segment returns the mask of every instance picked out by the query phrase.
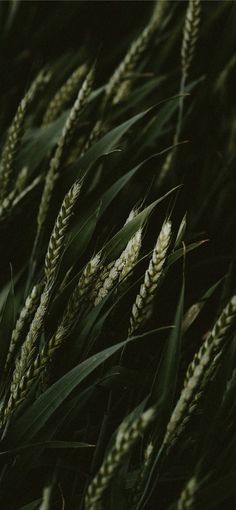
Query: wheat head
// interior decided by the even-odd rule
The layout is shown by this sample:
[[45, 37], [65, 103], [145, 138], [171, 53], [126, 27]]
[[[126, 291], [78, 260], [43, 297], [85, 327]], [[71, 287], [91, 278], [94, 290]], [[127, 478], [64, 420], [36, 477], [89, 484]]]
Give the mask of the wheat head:
[[30, 87], [28, 91], [20, 103], [12, 123], [9, 129], [1, 157], [0, 166], [0, 200], [3, 201], [7, 194], [11, 178], [14, 171], [14, 164], [15, 156], [21, 143], [23, 134], [23, 126], [31, 104], [37, 94], [48, 82], [50, 78], [49, 72], [41, 71]]
[[110, 484], [113, 477], [116, 471], [120, 466], [124, 458], [131, 449], [137, 440], [144, 432], [153, 420], [155, 415], [153, 407], [142, 414], [130, 424], [125, 423], [121, 425], [116, 437], [115, 444], [108, 454], [94, 479], [93, 479], [86, 492], [84, 510], [97, 510], [99, 502], [100, 502], [104, 493]]
[[163, 268], [166, 258], [167, 251], [169, 246], [171, 234], [171, 225], [170, 220], [164, 223], [153, 251], [152, 259], [150, 261], [149, 266], [145, 273], [144, 281], [141, 285], [140, 289], [132, 308], [129, 329], [129, 335], [132, 335], [145, 321], [148, 315], [152, 301], [153, 301], [159, 280], [162, 274]]
[[60, 114], [71, 100], [72, 100], [78, 89], [78, 86], [82, 78], [86, 74], [87, 66], [83, 64], [76, 69], [62, 86], [57, 92], [50, 102], [42, 120], [42, 125], [45, 126], [54, 121]]

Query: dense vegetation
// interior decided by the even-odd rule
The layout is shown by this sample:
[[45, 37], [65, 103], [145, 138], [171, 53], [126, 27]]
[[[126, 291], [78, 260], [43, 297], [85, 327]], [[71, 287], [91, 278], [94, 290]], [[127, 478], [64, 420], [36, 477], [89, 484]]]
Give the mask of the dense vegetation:
[[0, 395], [1, 399], [0, 500], [1, 508], [12, 510], [54, 509], [109, 510], [139, 510], [155, 508], [169, 510], [232, 508], [236, 500], [236, 351], [235, 226], [236, 158], [235, 49], [236, 3], [229, 1], [179, 1], [160, 0], [153, 2], [2, 2], [0, 8], [1, 41], [0, 128], [1, 137], [0, 182]]

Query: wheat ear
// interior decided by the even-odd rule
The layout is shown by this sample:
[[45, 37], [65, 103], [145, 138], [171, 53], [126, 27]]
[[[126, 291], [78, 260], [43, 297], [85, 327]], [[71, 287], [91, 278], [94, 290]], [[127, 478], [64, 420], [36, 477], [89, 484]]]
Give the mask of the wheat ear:
[[98, 119], [93, 128], [86, 142], [82, 148], [80, 155], [82, 157], [90, 148], [106, 131], [106, 127], [105, 123], [102, 119]]
[[97, 276], [96, 280], [90, 294], [90, 303], [94, 305], [98, 295], [103, 286], [105, 281], [108, 277], [110, 272], [114, 265], [115, 261], [113, 261], [104, 266], [102, 264], [101, 266]]
[[34, 359], [37, 348], [37, 344], [38, 340], [48, 308], [52, 288], [60, 261], [64, 244], [64, 240], [71, 220], [72, 212], [80, 192], [80, 183], [75, 183], [66, 195], [64, 199], [53, 229], [45, 259], [45, 288], [41, 295], [40, 301], [25, 341], [22, 346], [20, 353], [16, 361], [15, 369], [13, 374], [10, 391], [10, 396], [5, 411], [5, 418], [6, 420], [25, 398], [29, 387], [27, 384], [29, 371], [31, 374], [31, 367], [34, 363]]
[[47, 349], [48, 357], [50, 360], [56, 351], [62, 344], [64, 340], [77, 318], [81, 304], [81, 300], [88, 294], [95, 277], [99, 269], [100, 255], [95, 255], [88, 263], [84, 269], [78, 282], [69, 300], [58, 327], [55, 333], [51, 338], [46, 347], [45, 345], [44, 353]]
[[228, 332], [236, 318], [236, 294], [232, 298], [221, 314], [212, 331], [188, 368], [186, 377], [180, 397], [172, 413], [167, 429], [163, 445], [168, 449], [174, 444], [176, 440], [182, 432], [194, 411], [198, 405], [203, 392], [216, 369], [218, 364], [219, 358], [222, 353], [225, 346], [225, 340]]
[[77, 68], [62, 86], [57, 92], [50, 102], [46, 111], [43, 118], [42, 125], [45, 126], [54, 121], [71, 101], [78, 90], [78, 86], [82, 78], [85, 74], [87, 69], [87, 65], [82, 65]]
[[42, 291], [42, 283], [38, 283], [33, 287], [31, 292], [27, 298], [23, 307], [21, 310], [12, 333], [10, 342], [7, 356], [4, 368], [4, 372], [7, 372], [17, 351], [22, 338], [23, 333], [26, 327], [31, 321], [37, 308]]
[[[138, 249], [138, 233], [136, 237], [134, 236], [123, 251], [118, 259], [110, 263], [102, 269], [100, 273], [91, 295], [91, 299], [95, 306], [96, 306], [103, 300], [119, 281], [123, 280], [130, 270], [131, 269], [130, 265], [133, 260], [135, 264], [137, 254], [135, 251], [136, 247]], [[125, 225], [134, 218], [137, 212], [134, 208], [130, 213], [125, 223]], [[125, 272], [125, 268], [127, 265], [127, 272]]]
[[154, 298], [159, 281], [162, 274], [167, 252], [169, 246], [171, 234], [171, 221], [166, 221], [162, 228], [153, 251], [152, 259], [150, 261], [149, 266], [145, 273], [144, 281], [141, 286], [138, 294], [132, 308], [129, 329], [129, 335], [132, 335], [145, 321], [149, 313], [151, 304]]
[[[39, 353], [33, 358], [32, 353], [34, 346], [31, 349], [30, 355], [32, 362], [24, 365], [24, 369], [20, 373], [18, 368], [13, 385], [11, 389], [12, 395], [5, 412], [7, 418], [26, 397], [32, 387], [32, 385], [39, 377], [42, 372], [47, 368], [56, 352], [61, 346], [65, 340], [77, 316], [81, 302], [81, 298], [85, 296], [89, 289], [92, 283], [99, 266], [100, 257], [97, 255], [92, 259], [90, 260], [82, 273], [79, 281], [73, 293], [63, 314], [62, 319], [58, 326], [56, 331], [52, 336], [49, 341], [45, 343]], [[29, 357], [28, 352], [25, 358]], [[19, 382], [19, 373], [20, 375], [20, 385]]]
[[126, 97], [129, 92], [132, 82], [132, 77], [130, 76], [135, 70], [142, 56], [147, 49], [157, 28], [161, 24], [169, 2], [167, 1], [159, 1], [148, 24], [141, 33], [137, 39], [133, 42], [121, 63], [120, 64], [111, 77], [106, 88], [106, 100], [111, 99], [113, 104], [116, 104]]
[[[108, 268], [105, 268], [105, 273], [100, 281], [102, 281], [102, 284], [99, 289], [96, 296], [94, 301], [94, 305], [97, 306], [108, 294], [119, 280], [119, 277], [124, 266], [124, 262], [122, 258], [120, 256], [115, 262], [110, 265], [108, 265]], [[108, 269], [110, 266], [110, 270]]]
[[233, 297], [223, 311], [218, 320], [215, 324], [212, 330], [197, 353], [194, 356], [193, 361], [189, 364], [184, 383], [185, 387], [192, 376], [196, 368], [200, 363], [202, 358], [212, 344], [214, 347], [213, 354], [215, 359], [218, 359], [222, 352], [222, 350], [225, 344], [224, 341], [227, 334], [235, 318], [236, 312], [236, 296]]
[[10, 214], [16, 199], [23, 190], [28, 176], [28, 167], [23, 167], [18, 176], [14, 187], [12, 191], [4, 198], [0, 206], [0, 219], [1, 221], [5, 219]]
[[16, 361], [15, 368], [13, 373], [10, 391], [10, 395], [4, 411], [4, 424], [11, 415], [25, 398], [24, 387], [26, 374], [32, 364], [37, 348], [38, 339], [41, 332], [48, 307], [50, 296], [50, 289], [46, 288], [41, 295], [40, 302], [32, 322], [31, 323], [29, 331], [20, 351], [19, 355]]
[[149, 442], [144, 451], [144, 455], [143, 462], [141, 466], [139, 471], [137, 480], [132, 490], [132, 498], [131, 500], [132, 510], [134, 510], [137, 508], [137, 504], [142, 493], [142, 489], [143, 483], [145, 479], [146, 474], [147, 474], [154, 447], [152, 442]]
[[72, 185], [72, 186], [64, 198], [51, 235], [45, 259], [45, 272], [46, 284], [52, 283], [55, 279], [57, 271], [63, 251], [65, 238], [69, 227], [75, 205], [79, 196], [81, 187], [79, 183], [77, 182]]
[[153, 420], [156, 412], [152, 408], [140, 415], [132, 424], [124, 422], [121, 426], [116, 437], [115, 444], [108, 454], [94, 479], [93, 479], [88, 488], [85, 498], [85, 504], [84, 506], [85, 510], [97, 510], [104, 493], [109, 486], [117, 470], [121, 465], [124, 458], [131, 449], [137, 440], [144, 432]]
[[182, 72], [186, 79], [189, 73], [189, 71], [194, 55], [197, 41], [199, 33], [200, 20], [201, 8], [201, 0], [189, 0], [185, 18], [185, 23], [183, 32], [183, 36], [181, 52], [181, 58]]
[[[173, 145], [176, 145], [179, 141], [182, 126], [184, 102], [184, 95], [186, 83], [193, 58], [199, 33], [199, 29], [201, 16], [201, 0], [189, 0], [185, 18], [181, 51], [181, 78], [179, 94], [180, 94], [179, 103], [178, 117], [176, 129], [173, 140]], [[175, 153], [175, 148], [168, 153], [168, 154], [161, 169], [158, 179], [158, 185], [161, 185], [171, 169]]]
[[7, 194], [11, 178], [14, 171], [14, 164], [15, 156], [21, 143], [23, 134], [23, 126], [30, 106], [39, 90], [41, 90], [49, 80], [50, 76], [48, 72], [42, 71], [36, 78], [30, 87], [28, 91], [20, 103], [12, 123], [8, 131], [7, 138], [2, 153], [0, 164], [0, 200], [3, 201]]
[[176, 506], [176, 510], [189, 510], [193, 509], [195, 500], [195, 496], [198, 486], [197, 480], [195, 476], [189, 480], [185, 486], [182, 491], [179, 499]]
[[68, 147], [75, 133], [81, 113], [88, 101], [89, 96], [91, 92], [94, 79], [94, 70], [92, 69], [88, 74], [83, 83], [73, 106], [68, 117], [59, 140], [53, 157], [51, 160], [48, 172], [46, 176], [44, 188], [39, 209], [37, 220], [38, 227], [37, 238], [38, 238], [46, 219], [53, 191], [56, 183], [59, 177], [60, 168], [63, 162], [68, 149]]
[[128, 243], [122, 255], [125, 261], [123, 268], [119, 276], [119, 281], [126, 281], [128, 276], [132, 273], [131, 272], [135, 265], [138, 259], [142, 243], [142, 229], [140, 228], [131, 239]]

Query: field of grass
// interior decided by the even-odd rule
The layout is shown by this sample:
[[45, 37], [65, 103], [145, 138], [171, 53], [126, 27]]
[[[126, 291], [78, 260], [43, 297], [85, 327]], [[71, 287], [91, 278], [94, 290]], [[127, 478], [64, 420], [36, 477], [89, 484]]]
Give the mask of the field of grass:
[[205, 510], [233, 509], [236, 502], [236, 262], [236, 107], [235, 96], [236, 70], [236, 1], [192, 0], [46, 2], [11, 1], [0, 3], [0, 354], [0, 505], [3, 510]]

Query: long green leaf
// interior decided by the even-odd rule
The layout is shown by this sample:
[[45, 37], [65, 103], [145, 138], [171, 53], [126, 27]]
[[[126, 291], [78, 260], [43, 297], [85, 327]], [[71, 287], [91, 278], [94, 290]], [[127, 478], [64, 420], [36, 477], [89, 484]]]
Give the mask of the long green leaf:
[[28, 442], [32, 440], [60, 406], [71, 394], [79, 385], [89, 375], [99, 366], [112, 356], [116, 352], [122, 348], [128, 341], [128, 340], [110, 347], [94, 355], [71, 370], [59, 380], [55, 383], [34, 402], [19, 419], [16, 419], [7, 436], [7, 444], [15, 445], [24, 442]]

